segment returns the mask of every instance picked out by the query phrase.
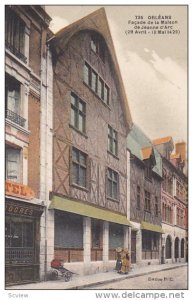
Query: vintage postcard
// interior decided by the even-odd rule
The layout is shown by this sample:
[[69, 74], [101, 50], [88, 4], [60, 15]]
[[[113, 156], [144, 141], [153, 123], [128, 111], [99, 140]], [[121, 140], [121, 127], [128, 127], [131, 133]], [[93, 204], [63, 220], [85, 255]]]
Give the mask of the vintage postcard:
[[37, 290], [41, 293], [51, 290], [59, 290], [59, 296], [64, 297], [66, 290], [83, 290], [78, 295], [85, 300], [84, 291], [89, 290], [89, 299], [103, 298], [184, 298], [184, 294], [188, 289], [189, 242], [188, 237], [188, 64], [188, 5], [18, 5], [6, 4], [4, 8], [5, 20], [5, 177], [5, 290], [8, 298], [31, 297], [30, 290]]

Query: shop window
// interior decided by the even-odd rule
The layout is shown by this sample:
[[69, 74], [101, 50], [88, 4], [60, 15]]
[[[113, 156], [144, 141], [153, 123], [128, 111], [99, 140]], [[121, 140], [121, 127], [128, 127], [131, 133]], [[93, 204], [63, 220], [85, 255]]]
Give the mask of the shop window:
[[17, 264], [26, 263], [32, 263], [34, 258], [34, 224], [32, 221], [26, 220], [22, 220], [15, 218], [15, 220], [12, 220], [7, 218], [6, 220], [5, 229], [5, 234], [6, 256], [6, 263], [19, 263]]
[[102, 224], [100, 220], [92, 219], [91, 227], [92, 239], [92, 248], [101, 248], [102, 246]]
[[147, 231], [143, 231], [142, 234], [142, 250], [145, 251], [143, 250], [148, 250], [150, 251], [152, 247], [151, 245], [152, 243], [152, 239], [151, 232]]
[[61, 213], [56, 211], [55, 214], [55, 235], [54, 233], [55, 238], [55, 242], [54, 242], [56, 247], [67, 248], [75, 248], [82, 249], [83, 247], [83, 218], [80, 216], [74, 214], [66, 213]]
[[83, 133], [85, 133], [86, 129], [86, 104], [77, 96], [73, 93], [71, 93], [71, 125], [78, 130]]
[[86, 188], [87, 186], [87, 155], [81, 151], [73, 147], [72, 150], [72, 184], [73, 184]]
[[20, 18], [13, 10], [8, 7], [6, 7], [5, 18], [5, 44], [6, 48], [10, 50], [13, 54], [26, 63], [28, 61], [27, 60], [24, 54], [25, 48], [25, 23]]
[[107, 197], [113, 200], [118, 200], [119, 184], [119, 180], [118, 173], [109, 168], [108, 167], [107, 174]]
[[151, 210], [151, 206], [150, 193], [147, 191], [145, 191], [145, 210], [150, 212]]
[[118, 247], [123, 247], [124, 243], [124, 235], [123, 226], [118, 224], [114, 224], [110, 223], [109, 226], [109, 249], [116, 249]]
[[20, 182], [20, 149], [18, 149], [11, 147], [7, 145], [6, 148], [6, 179], [9, 180], [17, 182]]
[[5, 100], [5, 107], [6, 109], [5, 114], [6, 118], [15, 123], [23, 127], [25, 126], [25, 124], [26, 120], [21, 116], [21, 92], [20, 83], [14, 78], [6, 74], [6, 86], [5, 95], [6, 99]]
[[109, 124], [108, 129], [108, 151], [114, 155], [117, 156], [118, 154], [118, 135], [116, 130], [114, 130]]

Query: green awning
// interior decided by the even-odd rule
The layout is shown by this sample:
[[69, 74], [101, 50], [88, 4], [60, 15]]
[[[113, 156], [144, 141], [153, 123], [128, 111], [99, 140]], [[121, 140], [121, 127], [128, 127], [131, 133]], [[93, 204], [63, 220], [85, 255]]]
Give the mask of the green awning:
[[142, 230], [146, 230], [160, 233], [164, 233], [164, 232], [161, 226], [152, 224], [150, 223], [145, 222], [141, 222], [141, 228]]
[[53, 196], [53, 198], [50, 204], [49, 209], [55, 209], [72, 213], [97, 219], [108, 221], [114, 223], [130, 226], [131, 226], [131, 223], [127, 220], [126, 216], [121, 215], [117, 213], [106, 210], [105, 209], [92, 206], [86, 203], [79, 202], [65, 198], [64, 198], [57, 196]]

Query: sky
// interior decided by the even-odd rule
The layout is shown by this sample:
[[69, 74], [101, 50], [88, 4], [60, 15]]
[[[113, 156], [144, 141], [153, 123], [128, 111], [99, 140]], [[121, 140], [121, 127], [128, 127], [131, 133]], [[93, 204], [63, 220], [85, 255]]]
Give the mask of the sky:
[[[105, 9], [121, 73], [133, 121], [143, 130], [150, 139], [172, 135], [174, 142], [187, 141], [187, 40], [187, 10], [186, 6], [129, 6], [103, 6]], [[46, 11], [52, 18], [50, 28], [54, 33], [66, 26], [100, 8], [102, 6], [93, 6], [83, 5], [67, 6], [46, 6]], [[181, 31], [179, 34], [126, 34], [125, 30], [132, 29], [128, 23], [129, 20], [135, 20], [136, 15], [142, 17], [144, 21], [151, 20], [152, 16], [171, 16], [173, 21], [177, 21], [173, 28]]]

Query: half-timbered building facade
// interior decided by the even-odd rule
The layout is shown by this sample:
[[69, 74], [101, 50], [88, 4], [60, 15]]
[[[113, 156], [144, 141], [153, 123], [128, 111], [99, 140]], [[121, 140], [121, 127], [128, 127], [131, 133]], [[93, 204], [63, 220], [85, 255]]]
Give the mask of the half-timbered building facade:
[[163, 231], [161, 225], [161, 193], [162, 171], [162, 167], [161, 156], [150, 141], [139, 127], [134, 124], [128, 135], [127, 141], [128, 157], [129, 155], [128, 164], [128, 182], [130, 194], [130, 219], [132, 224], [131, 237], [131, 261], [134, 265], [136, 263], [140, 265], [157, 264], [161, 262], [161, 249], [162, 235]]
[[128, 247], [129, 239], [129, 222], [127, 218], [127, 165], [126, 140], [131, 124], [131, 118], [125, 93], [104, 9], [100, 9], [88, 16], [60, 30], [50, 42], [53, 60], [54, 91], [53, 104], [53, 188], [50, 195], [49, 215], [53, 218], [49, 222], [50, 234], [53, 238], [53, 257], [64, 261], [68, 268], [77, 272], [87, 274], [115, 267], [116, 247]]

